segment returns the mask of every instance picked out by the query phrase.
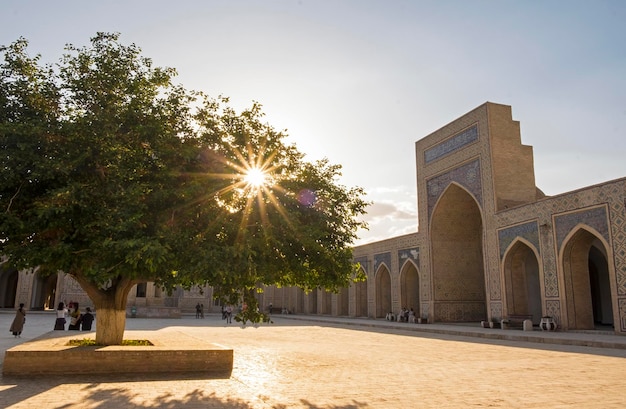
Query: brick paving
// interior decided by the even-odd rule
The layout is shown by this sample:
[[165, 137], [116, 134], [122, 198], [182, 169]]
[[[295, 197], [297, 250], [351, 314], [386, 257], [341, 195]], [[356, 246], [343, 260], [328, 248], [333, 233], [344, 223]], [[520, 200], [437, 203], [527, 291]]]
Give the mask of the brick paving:
[[[166, 375], [113, 377], [109, 376], [43, 377], [34, 378], [0, 377], [0, 408], [70, 409], [147, 408], [328, 408], [336, 409], [367, 408], [623, 408], [626, 403], [623, 393], [626, 385], [626, 337], [600, 334], [552, 333], [494, 330], [465, 326], [401, 324], [377, 320], [327, 318], [299, 316], [274, 316], [275, 324], [242, 328], [236, 324], [226, 325], [218, 316], [208, 315], [204, 320], [186, 316], [181, 319], [128, 319], [126, 328], [136, 330], [167, 329], [234, 348], [234, 368], [230, 378], [199, 379], [191, 375], [179, 379]], [[3, 310], [0, 314], [0, 327], [4, 328], [0, 343], [3, 360], [5, 350], [19, 343], [28, 341], [52, 329], [55, 313], [29, 313], [22, 338], [16, 340], [8, 331], [14, 313]]]

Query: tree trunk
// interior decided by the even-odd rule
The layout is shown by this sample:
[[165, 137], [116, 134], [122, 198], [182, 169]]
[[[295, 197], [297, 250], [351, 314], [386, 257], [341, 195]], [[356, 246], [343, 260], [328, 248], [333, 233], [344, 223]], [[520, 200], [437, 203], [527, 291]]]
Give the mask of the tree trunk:
[[125, 327], [126, 317], [125, 300], [124, 302], [124, 308], [120, 308], [113, 305], [106, 305], [107, 303], [104, 305], [98, 305], [98, 303], [94, 302], [96, 310], [96, 342], [100, 345], [120, 345], [123, 339]]
[[128, 294], [133, 285], [140, 281], [121, 277], [111, 281], [110, 287], [104, 289], [94, 284], [79, 274], [72, 274], [75, 278], [90, 297], [94, 304], [96, 320], [96, 343], [103, 345], [121, 345], [124, 334], [126, 318], [126, 307]]

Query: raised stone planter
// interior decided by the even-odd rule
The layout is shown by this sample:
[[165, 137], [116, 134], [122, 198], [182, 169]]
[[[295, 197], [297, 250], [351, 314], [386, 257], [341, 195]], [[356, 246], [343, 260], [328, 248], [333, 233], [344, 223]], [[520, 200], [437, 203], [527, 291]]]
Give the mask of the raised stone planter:
[[99, 374], [153, 374], [164, 373], [170, 375], [195, 373], [204, 374], [210, 377], [229, 377], [233, 366], [233, 350], [222, 346], [204, 341], [174, 330], [161, 330], [157, 331], [125, 331], [124, 339], [149, 340], [154, 346], [79, 346], [67, 346], [69, 339], [95, 338], [95, 333], [52, 331], [36, 339], [14, 347], [6, 351], [3, 366], [3, 375], [10, 376]]

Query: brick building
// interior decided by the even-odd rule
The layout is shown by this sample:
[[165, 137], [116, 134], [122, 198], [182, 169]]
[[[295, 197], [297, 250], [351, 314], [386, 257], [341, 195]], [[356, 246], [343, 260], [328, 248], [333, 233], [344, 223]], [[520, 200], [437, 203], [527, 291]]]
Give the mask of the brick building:
[[[486, 103], [415, 143], [416, 158], [419, 230], [415, 233], [356, 247], [353, 255], [367, 276], [367, 280], [352, 285], [335, 294], [320, 290], [307, 294], [296, 288], [267, 288], [259, 297], [260, 304], [295, 313], [364, 317], [384, 319], [388, 312], [397, 313], [402, 307], [413, 308], [417, 316], [432, 322], [467, 322], [494, 321], [514, 315], [528, 315], [536, 325], [545, 316], [551, 316], [563, 330], [583, 330], [606, 329], [626, 335], [626, 177], [551, 197], [545, 196], [535, 185], [532, 147], [521, 144], [519, 122], [513, 120], [510, 106]], [[24, 272], [0, 270], [0, 306], [12, 307], [26, 299], [32, 309], [53, 306], [56, 299], [89, 301], [72, 279], [62, 274], [46, 279]], [[135, 305], [147, 314], [163, 315], [172, 310], [190, 311], [200, 301], [208, 311], [219, 311], [220, 306], [213, 301], [211, 288], [177, 292], [169, 297], [149, 282], [131, 290], [128, 306]]]

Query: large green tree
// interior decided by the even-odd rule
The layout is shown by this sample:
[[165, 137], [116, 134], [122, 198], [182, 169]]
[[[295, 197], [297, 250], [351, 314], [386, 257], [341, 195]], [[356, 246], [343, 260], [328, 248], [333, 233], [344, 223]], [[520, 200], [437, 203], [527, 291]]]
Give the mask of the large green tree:
[[361, 188], [348, 188], [337, 183], [341, 167], [324, 161], [308, 162], [295, 146], [285, 143], [286, 134], [265, 123], [259, 103], [238, 114], [223, 97], [213, 99], [173, 83], [174, 69], [154, 67], [137, 46], [120, 44], [118, 34], [98, 33], [87, 47], [66, 46], [66, 52], [56, 65], [41, 65], [39, 56], [30, 57], [25, 38], [0, 48], [4, 58], [0, 68], [0, 145], [2, 162], [0, 182], [0, 253], [16, 268], [36, 268], [42, 276], [62, 271], [72, 276], [90, 296], [97, 310], [96, 341], [106, 345], [122, 343], [125, 322], [126, 300], [132, 285], [150, 280], [167, 289], [208, 284], [215, 287], [218, 296], [231, 302], [247, 301], [254, 321], [255, 292], [264, 285], [298, 286], [306, 290], [322, 287], [332, 291], [348, 284], [355, 274], [351, 248], [358, 228], [367, 226], [358, 219], [366, 207]]

